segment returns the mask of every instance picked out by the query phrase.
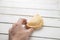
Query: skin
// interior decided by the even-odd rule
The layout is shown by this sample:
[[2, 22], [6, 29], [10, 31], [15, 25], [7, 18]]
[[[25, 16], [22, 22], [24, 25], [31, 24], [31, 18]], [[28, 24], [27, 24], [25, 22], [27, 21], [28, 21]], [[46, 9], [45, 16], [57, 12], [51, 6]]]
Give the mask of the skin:
[[[27, 21], [25, 20], [27, 19], [19, 19], [16, 23], [12, 25], [12, 27], [9, 31], [9, 40], [29, 40], [32, 33], [33, 33], [34, 29], [32, 28], [27, 29], [26, 26]], [[21, 25], [25, 25], [24, 27]]]

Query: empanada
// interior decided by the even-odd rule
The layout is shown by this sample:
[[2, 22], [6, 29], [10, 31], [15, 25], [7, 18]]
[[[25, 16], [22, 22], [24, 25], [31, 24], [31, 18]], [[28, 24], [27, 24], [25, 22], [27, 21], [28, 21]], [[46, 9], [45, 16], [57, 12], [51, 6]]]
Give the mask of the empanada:
[[31, 27], [35, 29], [38, 29], [42, 27], [43, 25], [43, 21], [42, 17], [38, 14], [34, 16], [33, 16], [29, 22], [27, 22], [27, 27]]

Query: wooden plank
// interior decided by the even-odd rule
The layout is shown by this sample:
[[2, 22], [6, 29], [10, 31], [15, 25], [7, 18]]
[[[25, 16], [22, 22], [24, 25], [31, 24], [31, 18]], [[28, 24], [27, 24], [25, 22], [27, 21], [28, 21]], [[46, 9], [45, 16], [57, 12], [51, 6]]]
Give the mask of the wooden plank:
[[[60, 38], [60, 34], [59, 36], [60, 32], [60, 30], [59, 32], [60, 28], [56, 28], [48, 27], [43, 27], [41, 30], [35, 31], [34, 32], [32, 35], [32, 36], [43, 37], [47, 37], [56, 38]], [[8, 33], [9, 28], [13, 27], [12, 26], [12, 24], [6, 24], [0, 23], [0, 33]]]
[[18, 1], [16, 0], [8, 1], [2, 0], [1, 3], [0, 7], [1, 6], [5, 6], [14, 7], [20, 7], [27, 8], [31, 8], [44, 9], [57, 9], [57, 0], [31, 0], [27, 1], [29, 0], [23, 0], [25, 1], [21, 0], [23, 1], [19, 0]]
[[13, 27], [12, 26], [12, 24], [4, 24], [0, 23], [0, 33], [8, 33], [9, 32], [9, 28]]
[[58, 0], [58, 8], [60, 11], [60, 0]]
[[1, 35], [0, 33], [0, 40], [8, 40], [8, 35]]
[[55, 0], [46, 0], [47, 1], [44, 0], [34, 0], [36, 1], [32, 0], [1, 0], [3, 1], [14, 2], [27, 2], [32, 1], [36, 2], [37, 1], [38, 2], [39, 1], [43, 2], [46, 1], [44, 2], [48, 1], [50, 4], [51, 2], [56, 3], [54, 2], [58, 0], [53, 1]]
[[57, 40], [55, 39], [51, 39], [41, 38], [37, 38], [31, 37], [31, 39], [29, 40]]
[[[5, 22], [14, 23], [20, 18], [24, 18], [28, 20], [29, 21], [31, 17], [25, 16], [18, 16], [6, 15], [0, 15], [0, 22]], [[60, 27], [60, 19], [47, 18], [43, 18], [44, 24], [46, 26], [51, 26], [56, 27]]]
[[[51, 39], [43, 38], [39, 38], [31, 37], [30, 40], [54, 40], [56, 39]], [[3, 40], [8, 40], [8, 35], [1, 35], [0, 33], [0, 39]]]
[[0, 14], [10, 14], [23, 15], [33, 15], [38, 13], [42, 16], [47, 17], [56, 17], [60, 18], [60, 15], [59, 11], [49, 10], [38, 10], [30, 9], [18, 8], [10, 8], [4, 7], [0, 7]]

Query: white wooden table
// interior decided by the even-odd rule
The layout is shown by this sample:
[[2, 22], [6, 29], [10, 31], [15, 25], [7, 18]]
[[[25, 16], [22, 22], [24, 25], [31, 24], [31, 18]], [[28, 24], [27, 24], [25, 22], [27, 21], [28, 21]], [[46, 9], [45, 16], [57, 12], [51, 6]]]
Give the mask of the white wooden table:
[[9, 28], [11, 28], [13, 23], [14, 23], [20, 18], [26, 18], [28, 21], [34, 14], [38, 13], [42, 16], [44, 21], [44, 25], [42, 29], [37, 31], [36, 31], [31, 35], [30, 40], [60, 40], [60, 0], [0, 0], [0, 40], [8, 40], [8, 32]]

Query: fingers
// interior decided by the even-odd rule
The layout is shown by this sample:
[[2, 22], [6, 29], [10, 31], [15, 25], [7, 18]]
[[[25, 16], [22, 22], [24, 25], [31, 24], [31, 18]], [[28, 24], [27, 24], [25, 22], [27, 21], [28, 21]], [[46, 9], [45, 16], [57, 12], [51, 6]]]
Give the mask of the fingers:
[[13, 24], [13, 29], [17, 27], [22, 28], [22, 25], [27, 23], [26, 19], [20, 19], [16, 22], [18, 23]]
[[21, 25], [25, 25], [27, 22], [27, 20], [26, 19], [22, 19], [22, 18], [18, 20], [16, 24], [17, 24], [17, 28], [23, 29], [23, 26]]
[[9, 33], [11, 33], [11, 27], [9, 30]]
[[33, 28], [29, 28], [28, 31], [29, 32], [31, 33], [35, 30]]
[[34, 30], [35, 29], [31, 28], [27, 30], [29, 36], [31, 36], [32, 32], [33, 33]]
[[9, 31], [11, 32], [12, 30], [13, 32], [16, 27], [17, 25], [15, 22], [12, 26], [12, 29], [11, 27]]
[[11, 30], [13, 31], [18, 29], [22, 29], [22, 24], [26, 24], [26, 19], [19, 19], [16, 24], [15, 22], [12, 26]]
[[17, 22], [18, 25], [26, 24], [27, 23], [26, 19], [19, 19]]

